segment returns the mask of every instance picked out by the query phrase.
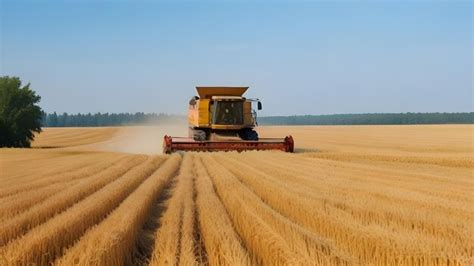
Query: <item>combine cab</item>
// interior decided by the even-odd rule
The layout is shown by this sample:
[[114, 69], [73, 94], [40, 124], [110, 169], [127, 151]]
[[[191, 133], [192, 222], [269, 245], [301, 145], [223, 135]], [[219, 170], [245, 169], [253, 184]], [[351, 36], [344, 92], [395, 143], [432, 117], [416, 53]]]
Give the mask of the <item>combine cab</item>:
[[293, 152], [294, 146], [294, 142], [292, 137], [288, 136], [284, 138], [259, 138], [258, 133], [253, 129], [257, 125], [256, 112], [252, 108], [252, 103], [256, 101], [258, 110], [262, 110], [262, 103], [257, 99], [248, 99], [242, 96], [249, 87], [196, 87], [199, 96], [194, 96], [189, 102], [188, 116], [189, 128], [189, 133], [187, 138], [183, 137], [177, 137], [165, 136], [163, 144], [163, 153], [171, 153], [177, 151], [234, 151], [257, 150], [280, 150], [286, 152]]

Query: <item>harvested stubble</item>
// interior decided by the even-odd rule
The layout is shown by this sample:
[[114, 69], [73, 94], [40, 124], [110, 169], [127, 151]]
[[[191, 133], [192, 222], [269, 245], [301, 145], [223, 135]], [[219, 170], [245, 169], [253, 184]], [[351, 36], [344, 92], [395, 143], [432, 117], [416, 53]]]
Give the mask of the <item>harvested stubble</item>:
[[137, 240], [136, 237], [138, 232], [142, 227], [146, 220], [152, 205], [165, 186], [170, 180], [174, 173], [178, 170], [181, 159], [180, 155], [173, 155], [159, 168], [154, 172], [147, 171], [143, 176], [149, 176], [130, 196], [126, 198], [115, 211], [101, 223], [87, 232], [76, 245], [69, 249], [63, 257], [57, 261], [56, 265], [70, 265], [75, 264], [88, 265], [92, 264], [103, 265], [123, 265], [126, 263], [131, 263], [133, 248]]
[[[57, 257], [61, 255], [65, 248], [67, 247], [85, 233], [88, 228], [102, 220], [114, 209], [149, 176], [157, 169], [164, 159], [163, 157], [152, 157], [127, 172], [122, 176], [66, 210], [46, 222], [31, 230], [23, 236], [11, 242], [6, 246], [0, 249], [0, 256], [2, 256], [11, 264], [49, 264]], [[87, 216], [83, 217], [86, 212]], [[133, 164], [137, 164], [136, 160]], [[114, 238], [108, 239], [112, 241]]]

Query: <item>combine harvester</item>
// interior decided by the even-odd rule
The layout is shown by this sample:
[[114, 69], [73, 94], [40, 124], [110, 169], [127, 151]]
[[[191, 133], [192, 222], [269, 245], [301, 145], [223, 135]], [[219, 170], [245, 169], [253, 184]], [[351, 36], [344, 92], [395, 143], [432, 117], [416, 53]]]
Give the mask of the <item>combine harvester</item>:
[[256, 102], [258, 111], [262, 109], [262, 105], [259, 99], [250, 99], [242, 96], [249, 87], [196, 87], [199, 96], [194, 96], [189, 102], [188, 116], [189, 128], [189, 133], [187, 138], [183, 137], [178, 137], [164, 136], [163, 148], [163, 152], [167, 154], [178, 151], [234, 151], [257, 150], [279, 150], [287, 152], [293, 152], [294, 148], [294, 142], [292, 136], [288, 136], [284, 138], [259, 138], [257, 133], [254, 129], [257, 123], [255, 110], [252, 110], [252, 102]]

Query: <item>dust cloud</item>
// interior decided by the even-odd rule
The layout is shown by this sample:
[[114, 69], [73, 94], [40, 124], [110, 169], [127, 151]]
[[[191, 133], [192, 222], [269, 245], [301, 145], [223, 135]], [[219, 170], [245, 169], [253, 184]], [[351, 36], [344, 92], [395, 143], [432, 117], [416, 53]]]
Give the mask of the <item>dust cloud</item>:
[[138, 154], [145, 154], [149, 155], [156, 154], [162, 154], [162, 144], [164, 135], [187, 137], [188, 131], [188, 126], [185, 124], [178, 124], [174, 125], [150, 126], [139, 126], [123, 127], [110, 139], [104, 142], [95, 144], [94, 150], [107, 151], [120, 152]]

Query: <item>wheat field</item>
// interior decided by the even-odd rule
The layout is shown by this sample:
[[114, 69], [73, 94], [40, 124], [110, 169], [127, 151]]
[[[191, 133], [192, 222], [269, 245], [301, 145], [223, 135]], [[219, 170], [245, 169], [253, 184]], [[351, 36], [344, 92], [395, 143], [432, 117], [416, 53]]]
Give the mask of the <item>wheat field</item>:
[[157, 143], [166, 129], [140, 128], [47, 128], [38, 136], [31, 149], [0, 149], [0, 265], [413, 265], [474, 265], [474, 125], [431, 125], [427, 126], [350, 126], [258, 127], [261, 136], [278, 138], [291, 133], [297, 143], [294, 154], [271, 151], [262, 152], [180, 153], [163, 156]]

